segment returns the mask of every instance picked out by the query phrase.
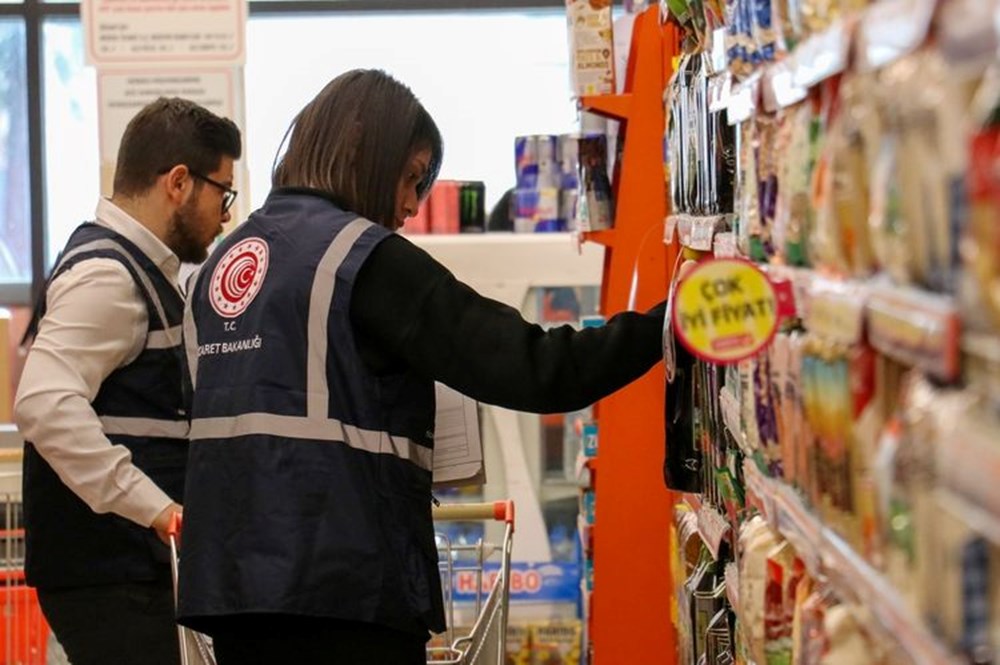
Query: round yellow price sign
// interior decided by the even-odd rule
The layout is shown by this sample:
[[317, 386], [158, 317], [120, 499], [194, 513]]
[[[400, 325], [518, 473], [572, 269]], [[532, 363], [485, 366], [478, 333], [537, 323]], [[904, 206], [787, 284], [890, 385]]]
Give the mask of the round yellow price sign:
[[684, 346], [697, 357], [716, 364], [732, 364], [752, 356], [768, 345], [775, 334], [781, 317], [795, 315], [794, 300], [790, 282], [772, 283], [758, 267], [746, 261], [735, 259], [722, 259], [702, 262], [679, 282], [673, 301], [673, 328]]

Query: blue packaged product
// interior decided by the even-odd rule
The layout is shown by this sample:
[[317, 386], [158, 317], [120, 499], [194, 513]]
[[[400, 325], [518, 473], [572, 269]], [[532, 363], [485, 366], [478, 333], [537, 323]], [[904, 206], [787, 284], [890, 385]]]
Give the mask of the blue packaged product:
[[538, 176], [536, 187], [541, 188], [559, 188], [562, 180], [562, 164], [559, 158], [559, 135], [539, 135], [534, 138], [536, 143]]
[[520, 189], [535, 189], [538, 185], [539, 164], [538, 159], [538, 136], [517, 136], [515, 140], [516, 186]]
[[583, 426], [582, 439], [582, 446], [584, 457], [596, 457], [598, 453], [598, 428], [596, 423], [588, 423]]

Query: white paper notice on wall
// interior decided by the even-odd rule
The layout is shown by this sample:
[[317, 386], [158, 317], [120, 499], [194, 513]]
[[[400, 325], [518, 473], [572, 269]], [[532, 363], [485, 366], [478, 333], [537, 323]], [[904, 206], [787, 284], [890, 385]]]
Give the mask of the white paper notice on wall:
[[452, 487], [485, 484], [486, 478], [477, 402], [442, 384], [436, 383], [436, 406], [434, 440], [433, 481], [435, 487]]
[[197, 103], [218, 115], [232, 119], [240, 126], [244, 126], [242, 118], [242, 69], [234, 67], [204, 67], [187, 69], [132, 69], [124, 70], [98, 69], [99, 140], [102, 175], [101, 189], [103, 195], [110, 195], [110, 179], [113, 175], [119, 145], [126, 126], [141, 108], [161, 97], [181, 97]]
[[245, 27], [247, 12], [247, 0], [81, 0], [81, 16], [86, 42], [86, 63], [97, 66], [131, 65], [168, 66], [209, 64], [232, 66], [245, 64]]

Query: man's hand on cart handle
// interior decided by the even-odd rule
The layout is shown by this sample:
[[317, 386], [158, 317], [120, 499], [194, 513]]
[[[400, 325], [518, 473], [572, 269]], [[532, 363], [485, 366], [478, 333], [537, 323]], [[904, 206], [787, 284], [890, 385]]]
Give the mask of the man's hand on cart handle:
[[[170, 540], [171, 526], [175, 514], [179, 516], [182, 514], [182, 506], [173, 502], [156, 517], [151, 526], [156, 532], [158, 536], [165, 544], [169, 544]], [[175, 536], [179, 539], [179, 531]]]

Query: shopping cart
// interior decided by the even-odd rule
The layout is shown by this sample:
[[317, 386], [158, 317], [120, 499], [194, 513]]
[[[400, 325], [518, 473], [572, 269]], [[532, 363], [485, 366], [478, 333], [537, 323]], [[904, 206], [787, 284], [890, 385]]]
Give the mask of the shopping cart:
[[[445, 646], [428, 648], [428, 662], [437, 665], [503, 665], [505, 661], [505, 645], [509, 603], [511, 550], [514, 525], [514, 505], [512, 501], [500, 501], [492, 503], [458, 504], [437, 507], [434, 511], [435, 522], [492, 520], [505, 522], [503, 539], [499, 546], [480, 539], [476, 544], [454, 544], [446, 534], [438, 533], [436, 538], [442, 579], [446, 616]], [[456, 637], [456, 588], [458, 578], [471, 576], [473, 594], [473, 627], [466, 633]], [[487, 566], [494, 563], [498, 566], [496, 571], [487, 571]]]
[[[511, 549], [514, 524], [514, 505], [510, 500], [491, 503], [461, 504], [437, 507], [434, 511], [435, 522], [495, 520], [504, 522], [504, 536], [499, 546], [481, 540], [474, 544], [454, 544], [446, 535], [439, 533], [436, 537], [446, 613], [446, 646], [428, 648], [428, 662], [437, 665], [503, 665], [505, 658], [505, 641], [508, 617]], [[182, 665], [216, 665], [210, 638], [182, 626], [178, 626]], [[455, 581], [459, 575], [472, 575], [474, 623], [468, 633], [456, 636]], [[180, 515], [175, 513], [168, 530], [170, 541], [172, 570], [176, 603], [178, 569], [178, 539], [182, 524]], [[499, 558], [497, 571], [487, 571], [487, 566], [495, 562]]]
[[[181, 665], [216, 665], [211, 639], [205, 635], [184, 627], [178, 624], [177, 628], [181, 655]], [[178, 593], [179, 538], [182, 526], [182, 514], [174, 512], [168, 527], [168, 535], [170, 543], [171, 559], [171, 571], [173, 580], [174, 600], [176, 606]]]
[[[20, 488], [21, 471], [0, 472], [0, 509], [3, 521], [0, 530], [2, 563], [0, 567], [0, 606], [2, 610], [2, 630], [0, 634], [0, 665], [45, 665], [50, 631], [39, 606], [35, 589], [26, 585], [24, 571], [24, 531], [22, 519], [22, 504]], [[13, 459], [7, 451], [2, 451], [0, 462], [9, 462]]]

